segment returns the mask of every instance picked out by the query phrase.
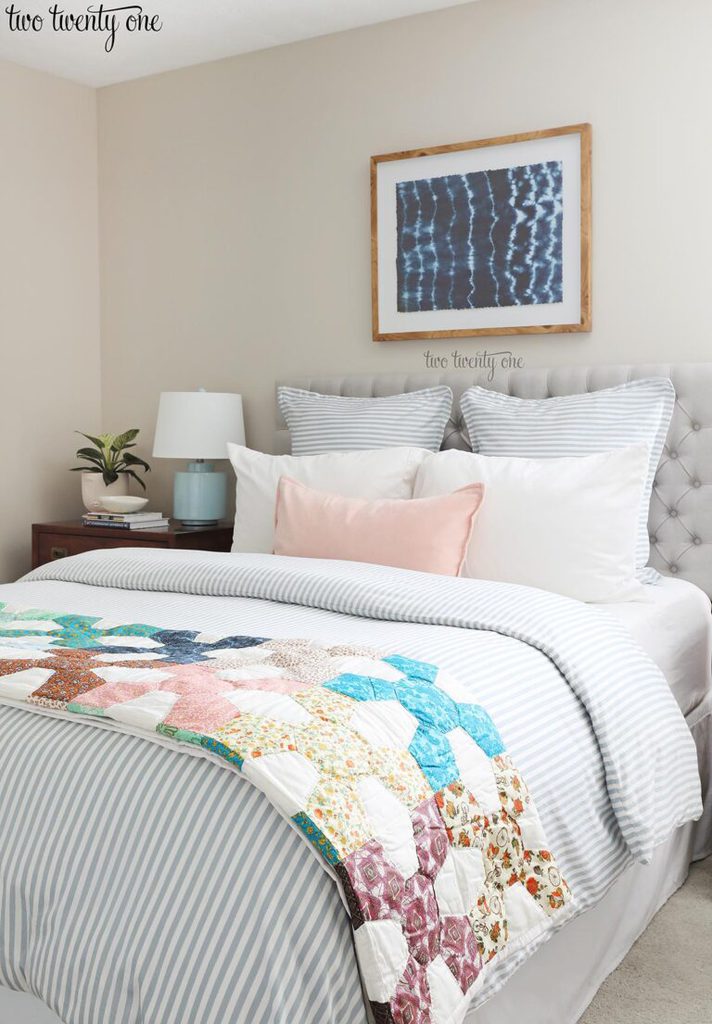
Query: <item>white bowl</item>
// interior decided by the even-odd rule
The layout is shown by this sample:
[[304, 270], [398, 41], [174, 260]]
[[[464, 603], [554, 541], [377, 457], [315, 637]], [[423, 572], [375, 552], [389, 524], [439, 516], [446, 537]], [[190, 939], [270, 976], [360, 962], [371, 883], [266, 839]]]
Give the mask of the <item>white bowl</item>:
[[120, 514], [136, 513], [142, 510], [148, 503], [148, 499], [135, 496], [104, 496], [101, 500], [105, 510], [111, 513]]

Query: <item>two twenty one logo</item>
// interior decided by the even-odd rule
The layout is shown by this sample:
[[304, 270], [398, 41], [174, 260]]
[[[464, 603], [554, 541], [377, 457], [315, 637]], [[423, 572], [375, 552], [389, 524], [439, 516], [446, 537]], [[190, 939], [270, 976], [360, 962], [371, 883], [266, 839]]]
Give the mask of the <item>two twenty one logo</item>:
[[140, 4], [132, 4], [110, 7], [102, 3], [87, 7], [85, 12], [77, 13], [66, 12], [58, 3], [52, 4], [47, 10], [47, 15], [26, 12], [14, 2], [5, 8], [9, 30], [13, 32], [41, 32], [46, 26], [56, 32], [96, 33], [105, 36], [104, 48], [108, 54], [114, 49], [118, 33], [122, 28], [131, 33], [140, 32], [160, 32], [163, 26], [159, 15], [146, 13]]

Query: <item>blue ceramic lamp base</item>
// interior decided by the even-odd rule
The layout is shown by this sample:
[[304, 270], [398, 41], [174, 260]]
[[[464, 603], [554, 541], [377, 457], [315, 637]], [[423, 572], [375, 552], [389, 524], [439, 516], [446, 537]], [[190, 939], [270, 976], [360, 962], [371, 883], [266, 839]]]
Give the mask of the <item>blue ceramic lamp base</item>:
[[213, 464], [201, 460], [188, 463], [186, 472], [175, 473], [173, 515], [186, 526], [202, 527], [215, 525], [226, 515], [226, 475], [222, 472], [215, 472]]

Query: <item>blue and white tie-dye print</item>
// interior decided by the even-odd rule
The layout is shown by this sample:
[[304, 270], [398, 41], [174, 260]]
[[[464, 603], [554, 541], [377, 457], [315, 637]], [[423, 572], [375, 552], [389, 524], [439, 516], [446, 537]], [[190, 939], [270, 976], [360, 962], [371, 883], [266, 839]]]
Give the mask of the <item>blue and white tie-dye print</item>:
[[541, 163], [396, 183], [397, 219], [397, 290], [399, 311], [453, 310], [557, 303], [563, 301], [563, 279], [562, 275], [563, 177], [561, 161]]

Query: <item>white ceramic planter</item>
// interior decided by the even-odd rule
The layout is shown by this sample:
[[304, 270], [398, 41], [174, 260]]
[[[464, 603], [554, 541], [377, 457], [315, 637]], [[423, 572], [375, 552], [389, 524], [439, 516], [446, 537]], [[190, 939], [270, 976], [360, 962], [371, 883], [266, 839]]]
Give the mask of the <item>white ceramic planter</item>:
[[82, 500], [87, 512], [98, 512], [103, 510], [103, 497], [108, 496], [125, 496], [129, 493], [128, 478], [125, 474], [120, 474], [116, 482], [107, 486], [104, 482], [101, 473], [82, 472], [81, 477]]

